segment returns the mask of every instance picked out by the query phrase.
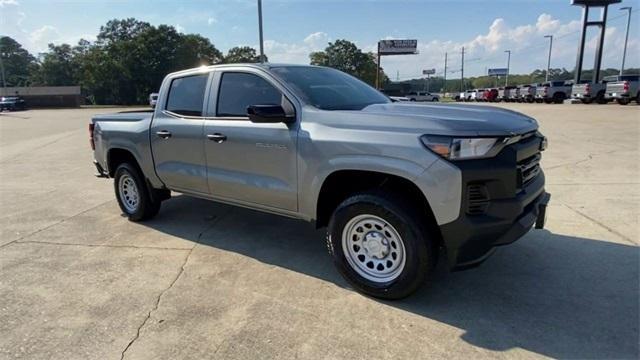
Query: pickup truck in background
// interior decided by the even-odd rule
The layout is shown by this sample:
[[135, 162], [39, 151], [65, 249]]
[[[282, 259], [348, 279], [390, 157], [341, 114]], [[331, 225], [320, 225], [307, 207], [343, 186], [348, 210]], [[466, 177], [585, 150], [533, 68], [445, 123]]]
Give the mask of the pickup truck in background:
[[635, 100], [637, 104], [640, 104], [640, 75], [623, 75], [616, 81], [606, 83], [605, 98], [609, 100], [614, 100], [621, 105], [626, 105]]
[[521, 86], [515, 86], [509, 93], [509, 101], [512, 102], [521, 102], [520, 91], [521, 93]]
[[511, 92], [516, 88], [513, 86], [508, 86], [504, 87], [500, 87], [498, 90], [498, 94], [497, 99], [498, 101], [511, 102]]
[[410, 92], [405, 96], [411, 101], [422, 101], [435, 102], [439, 101], [439, 96], [425, 91], [419, 91], [417, 92]]
[[571, 96], [572, 86], [573, 85], [571, 81], [551, 81], [543, 83], [538, 86], [536, 91], [535, 98], [536, 102], [544, 102], [548, 104], [554, 103], [559, 104], [563, 103], [563, 101]]
[[122, 212], [133, 222], [153, 218], [173, 192], [308, 221], [327, 230], [327, 247], [340, 274], [359, 291], [383, 299], [397, 299], [411, 294], [428, 279], [440, 253], [451, 269], [464, 269], [479, 265], [499, 246], [512, 243], [534, 227], [543, 228], [549, 196], [540, 162], [547, 141], [538, 130], [537, 120], [516, 112], [487, 106], [397, 103], [360, 80], [331, 68], [297, 65], [257, 64], [231, 64], [198, 68], [169, 74], [163, 81], [155, 110], [94, 116], [88, 127], [98, 177], [113, 178], [116, 198]]
[[152, 109], [154, 109], [157, 103], [159, 93], [151, 93], [149, 96], [149, 104]]
[[536, 91], [538, 85], [536, 84], [531, 84], [527, 85], [523, 85], [520, 90], [520, 97], [522, 102], [533, 103], [535, 99]]
[[606, 84], [609, 82], [614, 82], [618, 80], [619, 76], [608, 76], [601, 81], [597, 83], [593, 83], [589, 81], [585, 81], [579, 84], [575, 84], [572, 86], [571, 97], [573, 99], [579, 100], [585, 104], [589, 104], [595, 101], [599, 104], [604, 104], [610, 101], [606, 99]]

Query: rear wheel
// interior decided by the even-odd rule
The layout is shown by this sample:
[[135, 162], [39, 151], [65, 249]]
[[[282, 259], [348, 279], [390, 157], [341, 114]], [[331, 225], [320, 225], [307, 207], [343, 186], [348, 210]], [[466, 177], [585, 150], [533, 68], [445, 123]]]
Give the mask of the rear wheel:
[[628, 98], [619, 98], [618, 100], [617, 98], [617, 103], [620, 105], [627, 105], [632, 101]]
[[553, 102], [557, 104], [561, 104], [564, 100], [566, 97], [567, 96], [563, 93], [555, 93], [553, 96]]
[[134, 165], [127, 163], [123, 163], [116, 169], [114, 177], [114, 186], [117, 200], [122, 212], [132, 221], [140, 221], [149, 219], [153, 217], [159, 212], [161, 201], [160, 192], [149, 188], [140, 170]]
[[608, 103], [607, 99], [605, 97], [605, 93], [604, 91], [600, 91], [596, 96], [596, 97], [595, 101], [599, 104], [604, 104]]
[[594, 99], [588, 98], [583, 98], [585, 99], [581, 99], [581, 102], [584, 104], [591, 104], [593, 100]]
[[384, 299], [399, 299], [409, 295], [422, 285], [435, 262], [434, 239], [429, 235], [417, 210], [403, 201], [398, 199], [392, 200], [383, 195], [372, 193], [365, 193], [350, 197], [340, 204], [330, 220], [327, 236], [328, 249], [338, 270], [347, 281], [358, 290], [371, 296]]

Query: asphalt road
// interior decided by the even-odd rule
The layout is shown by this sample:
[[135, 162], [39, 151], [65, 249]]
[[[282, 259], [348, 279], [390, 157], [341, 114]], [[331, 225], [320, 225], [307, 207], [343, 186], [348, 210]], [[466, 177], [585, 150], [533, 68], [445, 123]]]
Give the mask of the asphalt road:
[[504, 106], [536, 116], [551, 145], [542, 160], [552, 198], [546, 230], [532, 231], [517, 243], [503, 248], [478, 269], [450, 274], [441, 267], [422, 291], [405, 300], [387, 303], [356, 294], [340, 277], [325, 250], [324, 232], [301, 222], [176, 195], [153, 221], [137, 224], [123, 219], [114, 198], [112, 181], [94, 178], [86, 126], [90, 115], [113, 109], [38, 110], [0, 115], [0, 358], [58, 359], [183, 358], [249, 359], [268, 358], [490, 358], [639, 358], [639, 301], [640, 107], [516, 104]]

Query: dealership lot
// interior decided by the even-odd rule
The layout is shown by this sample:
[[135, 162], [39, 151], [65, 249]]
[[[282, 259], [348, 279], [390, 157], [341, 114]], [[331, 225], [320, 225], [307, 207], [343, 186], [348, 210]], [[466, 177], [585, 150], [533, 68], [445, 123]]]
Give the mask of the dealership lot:
[[114, 197], [112, 182], [94, 178], [86, 124], [91, 115], [118, 109], [38, 110], [0, 114], [0, 358], [306, 358], [378, 358], [489, 357], [638, 358], [639, 299], [640, 106], [498, 104], [537, 117], [550, 145], [543, 158], [551, 200], [546, 230], [531, 232], [517, 243], [501, 249], [478, 269], [448, 274], [441, 266], [430, 283], [409, 299], [393, 302], [376, 301], [354, 292], [336, 272], [325, 249], [324, 232], [305, 223], [174, 194], [153, 221], [135, 224], [122, 217]]

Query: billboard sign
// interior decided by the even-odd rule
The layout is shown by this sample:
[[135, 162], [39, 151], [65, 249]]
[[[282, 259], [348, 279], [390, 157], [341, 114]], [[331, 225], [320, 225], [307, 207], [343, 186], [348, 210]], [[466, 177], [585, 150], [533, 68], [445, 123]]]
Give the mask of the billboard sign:
[[506, 68], [494, 68], [492, 69], [488, 69], [488, 76], [506, 76], [508, 73], [508, 69]]
[[437, 72], [436, 71], [435, 69], [425, 69], [427, 70], [423, 70], [422, 73], [424, 75], [433, 75]]
[[417, 40], [382, 40], [378, 42], [379, 55], [392, 55], [413, 54], [417, 54]]

